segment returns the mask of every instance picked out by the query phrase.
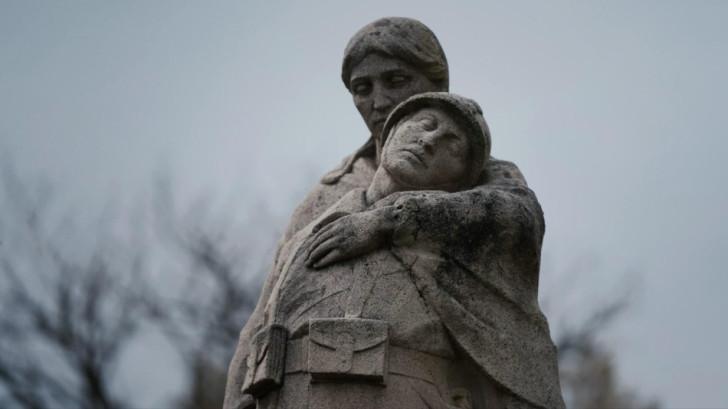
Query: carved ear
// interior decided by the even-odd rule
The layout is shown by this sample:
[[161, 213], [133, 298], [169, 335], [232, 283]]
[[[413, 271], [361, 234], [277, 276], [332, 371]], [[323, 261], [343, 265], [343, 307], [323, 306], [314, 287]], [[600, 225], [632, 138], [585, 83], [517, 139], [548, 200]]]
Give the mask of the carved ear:
[[334, 212], [327, 216], [321, 221], [313, 227], [312, 233], [316, 233], [322, 228], [334, 221], [342, 217], [349, 215], [349, 212], [338, 211]]

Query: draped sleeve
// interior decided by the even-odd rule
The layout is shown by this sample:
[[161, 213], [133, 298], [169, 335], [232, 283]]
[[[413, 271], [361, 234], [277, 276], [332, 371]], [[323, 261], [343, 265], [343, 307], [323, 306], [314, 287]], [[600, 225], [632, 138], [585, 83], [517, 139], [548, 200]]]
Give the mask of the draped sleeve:
[[500, 385], [535, 407], [557, 409], [564, 407], [559, 384], [556, 349], [551, 339], [548, 324], [538, 305], [538, 282], [541, 247], [544, 231], [543, 213], [535, 195], [528, 187], [515, 166], [506, 162], [498, 164], [499, 169], [514, 176], [510, 178], [501, 175], [467, 191], [451, 193], [439, 192], [413, 193], [399, 197], [394, 205], [411, 209], [408, 232], [395, 242], [395, 253], [410, 267], [412, 278], [424, 299], [437, 313], [457, 345], [472, 361]]

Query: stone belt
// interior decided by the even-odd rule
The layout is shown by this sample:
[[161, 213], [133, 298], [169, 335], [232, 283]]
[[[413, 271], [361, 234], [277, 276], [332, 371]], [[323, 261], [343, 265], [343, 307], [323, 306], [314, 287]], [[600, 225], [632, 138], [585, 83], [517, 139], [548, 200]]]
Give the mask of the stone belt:
[[[425, 381], [434, 385], [446, 385], [445, 375], [453, 362], [449, 359], [431, 354], [407, 348], [390, 345], [388, 347], [388, 374], [392, 374], [414, 378]], [[308, 373], [308, 350], [309, 336], [287, 341], [286, 359], [285, 374]]]

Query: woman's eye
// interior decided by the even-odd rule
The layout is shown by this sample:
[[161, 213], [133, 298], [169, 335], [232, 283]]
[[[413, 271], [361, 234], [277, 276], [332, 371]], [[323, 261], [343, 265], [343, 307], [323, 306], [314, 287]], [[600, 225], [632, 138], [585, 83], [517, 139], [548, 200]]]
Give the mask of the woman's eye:
[[363, 83], [359, 84], [357, 84], [353, 86], [353, 92], [358, 95], [365, 95], [369, 92], [371, 88], [369, 84]]
[[409, 79], [409, 78], [403, 75], [393, 75], [389, 80], [390, 84], [394, 86], [399, 86], [405, 84]]

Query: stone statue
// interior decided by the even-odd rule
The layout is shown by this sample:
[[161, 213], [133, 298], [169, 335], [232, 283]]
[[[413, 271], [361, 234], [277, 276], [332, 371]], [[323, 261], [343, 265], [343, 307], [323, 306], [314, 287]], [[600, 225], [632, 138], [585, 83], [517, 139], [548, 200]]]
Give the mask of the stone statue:
[[473, 101], [447, 93], [447, 60], [434, 34], [422, 24], [412, 19], [390, 18], [376, 21], [360, 30], [348, 44], [341, 75], [372, 135], [365, 145], [321, 181], [297, 209], [284, 237], [254, 313], [243, 329], [229, 372], [225, 408], [519, 408], [523, 407], [562, 408], [554, 346], [537, 302], [539, 262], [544, 225], [540, 206], [514, 164], [490, 158], [490, 135], [479, 108]]

